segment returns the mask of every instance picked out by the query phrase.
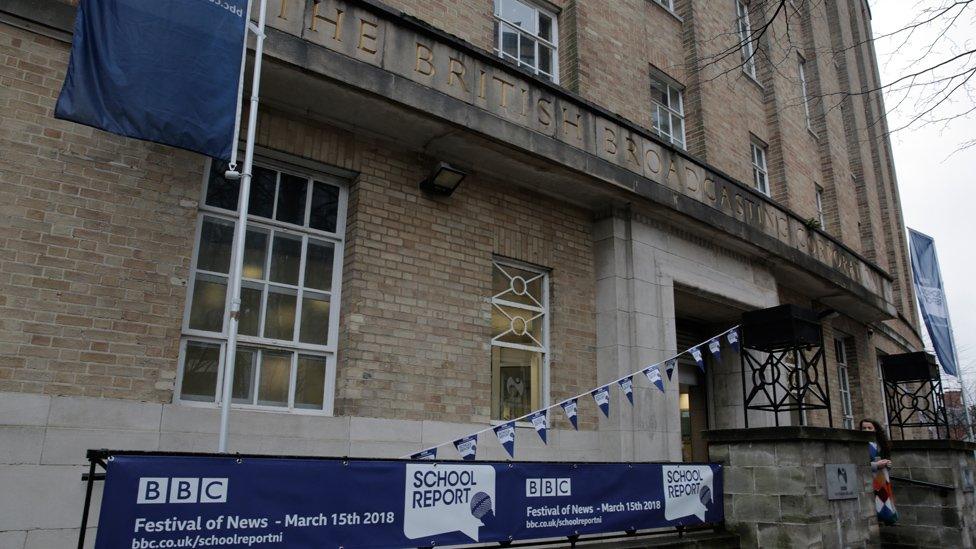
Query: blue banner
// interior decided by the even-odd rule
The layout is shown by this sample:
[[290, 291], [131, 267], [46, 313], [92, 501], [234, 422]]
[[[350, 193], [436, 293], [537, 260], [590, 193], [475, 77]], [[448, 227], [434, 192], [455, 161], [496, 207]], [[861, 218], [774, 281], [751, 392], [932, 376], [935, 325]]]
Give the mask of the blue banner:
[[934, 239], [909, 228], [910, 238], [910, 249], [914, 282], [924, 321], [936, 354], [942, 367], [947, 374], [956, 376], [958, 372], [953, 337], [951, 331], [948, 311]]
[[55, 117], [99, 128], [116, 134], [165, 144], [228, 160], [233, 149], [243, 45], [245, 37], [247, 0], [82, 0], [77, 15], [68, 70], [55, 110]]
[[296, 548], [300, 547], [393, 548], [493, 542], [607, 533], [723, 521], [722, 467], [714, 464], [604, 463], [426, 462], [219, 456], [155, 455], [114, 455], [109, 459], [96, 542], [96, 549], [148, 549], [156, 547], [237, 547]]

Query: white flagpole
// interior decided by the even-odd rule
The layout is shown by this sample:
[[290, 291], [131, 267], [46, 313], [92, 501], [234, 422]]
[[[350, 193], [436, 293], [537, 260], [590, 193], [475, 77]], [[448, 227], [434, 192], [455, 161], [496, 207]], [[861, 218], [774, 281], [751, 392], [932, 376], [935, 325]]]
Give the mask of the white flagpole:
[[260, 0], [258, 23], [255, 30], [250, 23], [250, 13], [246, 14], [247, 24], [256, 35], [255, 59], [253, 70], [248, 123], [244, 162], [240, 178], [239, 208], [233, 248], [233, 257], [230, 278], [232, 299], [229, 318], [230, 324], [221, 395], [221, 412], [218, 451], [224, 454], [227, 450], [228, 421], [232, 395], [241, 300], [241, 295], [243, 260], [250, 186], [252, 173], [259, 100], [259, 95], [267, 0]]

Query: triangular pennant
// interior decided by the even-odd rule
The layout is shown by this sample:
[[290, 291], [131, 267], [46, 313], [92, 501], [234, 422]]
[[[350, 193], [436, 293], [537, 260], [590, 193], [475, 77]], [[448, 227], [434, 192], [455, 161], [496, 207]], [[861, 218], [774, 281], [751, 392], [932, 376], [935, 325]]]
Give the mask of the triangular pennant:
[[708, 347], [713, 356], [717, 361], [721, 359], [721, 354], [720, 350], [721, 344], [719, 338], [713, 338], [708, 341]]
[[609, 418], [610, 408], [609, 385], [606, 385], [605, 385], [590, 392], [596, 403], [607, 418]]
[[548, 413], [548, 410], [541, 410], [530, 415], [529, 418], [535, 429], [544, 443], [547, 444]]
[[578, 412], [578, 402], [576, 398], [561, 403], [561, 406], [568, 419], [573, 425], [574, 429], [578, 430], [578, 420], [577, 416]]
[[649, 381], [657, 387], [664, 393], [664, 385], [663, 380], [660, 373], [660, 365], [653, 365], [643, 370], [644, 375], [648, 378]]
[[697, 346], [693, 347], [688, 351], [694, 359], [697, 364], [699, 369], [703, 372], [705, 371], [705, 366], [700, 348]]
[[411, 455], [409, 459], [416, 460], [431, 460], [436, 459], [437, 455], [437, 447], [428, 449], [422, 451]]
[[626, 396], [632, 406], [634, 402], [633, 397], [633, 376], [628, 376], [618, 381], [619, 386]]
[[459, 454], [463, 460], [472, 461], [476, 459], [476, 451], [478, 435], [474, 434], [454, 441], [453, 442]]
[[499, 441], [511, 457], [514, 459], [515, 441], [515, 422], [513, 421], [493, 427], [493, 429]]
[[665, 366], [667, 376], [670, 381], [677, 365], [677, 358], [673, 358], [666, 361]]
[[737, 328], [733, 328], [726, 336], [727, 341], [737, 353], [740, 352], [739, 333]]

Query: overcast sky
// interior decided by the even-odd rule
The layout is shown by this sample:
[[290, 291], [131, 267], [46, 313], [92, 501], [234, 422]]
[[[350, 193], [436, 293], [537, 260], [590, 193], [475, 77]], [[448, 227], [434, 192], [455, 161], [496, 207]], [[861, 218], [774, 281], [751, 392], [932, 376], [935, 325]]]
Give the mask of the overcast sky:
[[[914, 126], [895, 132], [891, 139], [906, 226], [932, 236], [936, 242], [959, 354], [968, 388], [976, 385], [976, 294], [973, 290], [973, 275], [976, 264], [976, 214], [973, 207], [974, 177], [976, 173], [976, 146], [953, 154], [965, 141], [976, 138], [976, 115], [970, 114], [946, 125]], [[920, 12], [920, 7], [939, 5], [941, 0], [871, 0], [872, 22], [883, 83], [889, 83], [900, 77], [972, 48], [976, 37], [976, 8], [972, 8], [954, 24], [944, 40], [918, 64], [917, 59], [939, 33], [934, 24], [920, 28], [905, 47], [898, 49], [907, 34], [885, 39], [882, 35], [907, 26]], [[896, 108], [897, 93], [886, 93], [889, 126], [893, 129], [908, 123], [918, 110], [913, 97]], [[939, 110], [944, 116], [974, 106], [973, 97], [961, 93], [955, 100]]]

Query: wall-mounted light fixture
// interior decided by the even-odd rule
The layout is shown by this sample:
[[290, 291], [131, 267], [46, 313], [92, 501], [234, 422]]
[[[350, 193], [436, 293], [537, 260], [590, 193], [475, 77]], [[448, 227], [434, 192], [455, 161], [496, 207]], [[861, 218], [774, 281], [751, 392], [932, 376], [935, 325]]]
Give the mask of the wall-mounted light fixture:
[[426, 179], [420, 183], [420, 189], [428, 193], [443, 196], [450, 196], [457, 188], [468, 174], [444, 162], [439, 162], [434, 169]]

